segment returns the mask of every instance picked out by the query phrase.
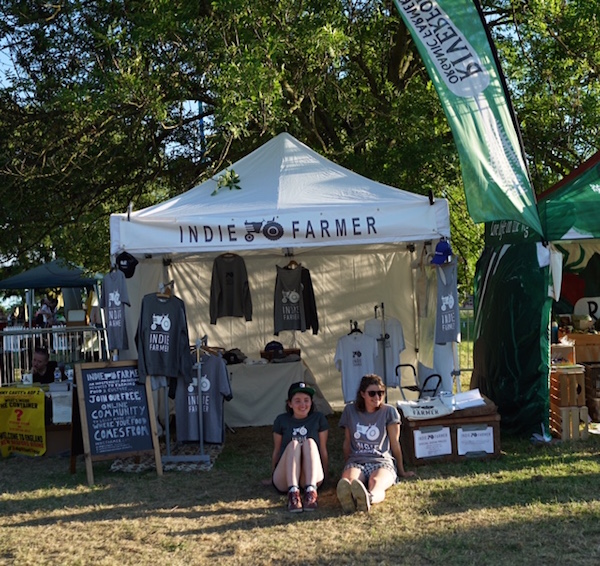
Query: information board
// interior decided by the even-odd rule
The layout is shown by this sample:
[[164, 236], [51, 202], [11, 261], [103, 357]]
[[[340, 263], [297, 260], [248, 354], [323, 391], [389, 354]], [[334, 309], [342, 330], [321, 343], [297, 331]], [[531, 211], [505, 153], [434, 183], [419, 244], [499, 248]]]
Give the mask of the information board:
[[452, 454], [452, 448], [450, 431], [450, 427], [426, 427], [414, 431], [415, 458], [422, 458], [437, 457]]
[[84, 364], [76, 365], [76, 380], [84, 448], [88, 470], [88, 478], [93, 484], [93, 477], [88, 461], [97, 460], [119, 456], [129, 456], [154, 451], [158, 474], [162, 474], [162, 469], [153, 403], [148, 403], [151, 393], [149, 383], [143, 384], [138, 383], [138, 372], [137, 361], [121, 361]]
[[494, 454], [494, 432], [492, 426], [484, 425], [466, 425], [457, 429], [457, 448], [459, 456], [464, 456], [470, 454], [478, 454], [483, 453], [490, 454]]

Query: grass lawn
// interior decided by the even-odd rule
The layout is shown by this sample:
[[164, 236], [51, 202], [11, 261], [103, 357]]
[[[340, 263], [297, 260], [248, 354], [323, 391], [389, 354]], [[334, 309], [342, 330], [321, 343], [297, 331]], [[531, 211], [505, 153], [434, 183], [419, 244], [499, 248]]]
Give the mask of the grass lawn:
[[368, 514], [343, 515], [335, 496], [335, 485], [342, 468], [341, 451], [342, 438], [338, 414], [330, 416], [331, 477], [320, 492], [318, 512], [291, 514], [284, 509], [285, 498], [260, 482], [269, 475], [271, 444], [270, 427], [246, 428], [227, 433], [226, 446], [210, 472], [167, 472], [160, 478], [154, 472], [132, 473], [110, 471], [110, 462], [94, 462], [95, 486], [88, 487], [82, 458], [77, 461], [77, 474], [69, 474], [69, 457], [11, 457], [0, 460], [0, 564], [121, 565], [138, 564], [197, 565], [211, 564], [372, 565], [578, 565], [600, 565], [600, 436], [590, 435], [589, 440], [534, 446], [527, 440], [503, 437], [500, 459], [417, 467], [417, 479], [404, 481], [389, 490], [387, 499]]

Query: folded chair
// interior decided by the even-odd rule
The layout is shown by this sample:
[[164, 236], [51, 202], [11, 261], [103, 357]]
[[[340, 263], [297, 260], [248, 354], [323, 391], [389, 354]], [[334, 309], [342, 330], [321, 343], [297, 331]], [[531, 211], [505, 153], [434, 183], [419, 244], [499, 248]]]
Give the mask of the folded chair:
[[[417, 377], [417, 373], [415, 367], [411, 364], [400, 364], [395, 367], [395, 372], [399, 379], [401, 393], [404, 400], [407, 401], [404, 391], [405, 389], [414, 392], [418, 392], [418, 398], [433, 397], [437, 396], [442, 380], [441, 376], [436, 373], [429, 375], [424, 381], [422, 386], [420, 386]], [[402, 367], [408, 367], [412, 369], [415, 385], [402, 385], [402, 378], [400, 373]]]

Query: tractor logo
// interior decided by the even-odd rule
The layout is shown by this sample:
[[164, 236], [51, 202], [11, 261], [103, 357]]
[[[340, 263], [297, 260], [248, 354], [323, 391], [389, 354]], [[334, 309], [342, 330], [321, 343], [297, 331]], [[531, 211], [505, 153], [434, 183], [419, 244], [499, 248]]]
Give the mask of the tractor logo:
[[300, 299], [300, 295], [297, 291], [291, 290], [293, 291], [282, 291], [282, 302], [284, 303], [288, 303], [294, 304], [298, 303]]
[[268, 239], [272, 241], [278, 240], [283, 236], [284, 232], [282, 225], [277, 222], [276, 223], [274, 217], [273, 220], [267, 222], [261, 221], [250, 221], [252, 222], [245, 221], [245, 225], [247, 232], [244, 239], [248, 242], [252, 242], [254, 239], [254, 234], [261, 233]]
[[171, 326], [171, 322], [168, 314], [164, 315], [159, 315], [153, 314], [152, 317], [153, 322], [152, 323], [151, 328], [154, 332], [157, 328], [160, 325], [163, 331], [168, 332]]
[[441, 308], [442, 311], [446, 311], [447, 309], [451, 310], [454, 306], [454, 298], [452, 294], [448, 294], [450, 295], [442, 296], [441, 299], [442, 303]]
[[354, 438], [358, 440], [361, 436], [365, 436], [368, 440], [373, 441], [380, 437], [380, 431], [376, 425], [362, 425], [357, 423], [356, 430], [354, 434]]
[[111, 291], [113, 292], [109, 292], [109, 305], [113, 305], [117, 307], [119, 307], [121, 304], [120, 294], [119, 291]]

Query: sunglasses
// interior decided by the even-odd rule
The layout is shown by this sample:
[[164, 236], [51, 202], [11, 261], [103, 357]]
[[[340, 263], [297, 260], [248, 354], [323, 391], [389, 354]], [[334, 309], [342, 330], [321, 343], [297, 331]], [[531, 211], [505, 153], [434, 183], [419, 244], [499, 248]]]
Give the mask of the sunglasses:
[[376, 395], [380, 398], [384, 397], [385, 391], [377, 390], [369, 390], [371, 391], [367, 391], [367, 393], [370, 397], [374, 398]]

